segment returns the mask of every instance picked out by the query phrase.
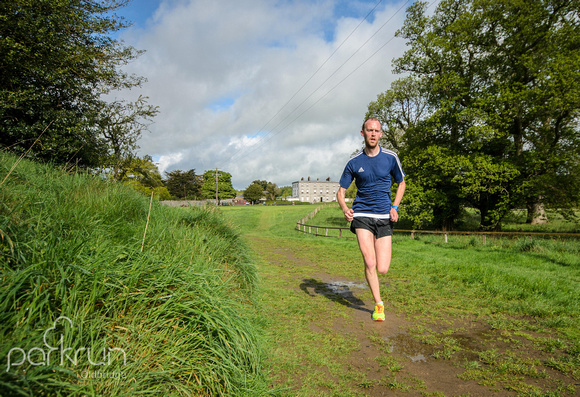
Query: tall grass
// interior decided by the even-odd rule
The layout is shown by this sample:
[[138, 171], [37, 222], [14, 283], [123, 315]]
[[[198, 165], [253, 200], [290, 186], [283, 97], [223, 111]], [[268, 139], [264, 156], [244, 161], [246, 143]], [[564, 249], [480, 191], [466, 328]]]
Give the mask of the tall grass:
[[[260, 325], [253, 300], [257, 277], [246, 247], [219, 212], [206, 208], [174, 209], [153, 204], [143, 252], [140, 251], [150, 200], [125, 187], [82, 174], [66, 174], [53, 167], [22, 161], [0, 189], [0, 395], [124, 395], [147, 394], [190, 395], [256, 395], [266, 393], [267, 387], [261, 369]], [[17, 158], [0, 152], [0, 178], [4, 177]]]

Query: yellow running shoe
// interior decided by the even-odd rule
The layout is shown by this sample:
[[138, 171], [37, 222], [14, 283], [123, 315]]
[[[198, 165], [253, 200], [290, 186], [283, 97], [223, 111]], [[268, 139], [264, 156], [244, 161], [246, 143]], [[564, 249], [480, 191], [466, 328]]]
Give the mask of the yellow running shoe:
[[378, 303], [380, 304], [375, 304], [374, 312], [373, 312], [372, 316], [372, 320], [375, 321], [385, 321], [384, 306], [385, 305]]

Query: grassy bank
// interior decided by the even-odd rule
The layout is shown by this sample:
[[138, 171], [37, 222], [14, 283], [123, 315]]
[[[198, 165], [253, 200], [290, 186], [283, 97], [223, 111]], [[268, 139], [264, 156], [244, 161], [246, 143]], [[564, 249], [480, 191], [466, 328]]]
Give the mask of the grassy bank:
[[[267, 390], [261, 371], [262, 354], [259, 337], [261, 328], [253, 301], [257, 270], [250, 262], [247, 249], [219, 212], [208, 209], [174, 209], [152, 204], [146, 236], [143, 240], [149, 209], [149, 199], [125, 187], [82, 174], [66, 174], [59, 169], [23, 161], [0, 188], [0, 270], [2, 283], [0, 290], [0, 395], [125, 395], [148, 394], [181, 395], [259, 395]], [[0, 153], [0, 180], [4, 177], [17, 158]]]
[[[395, 235], [392, 266], [387, 276], [381, 276], [381, 286], [388, 309], [388, 322], [378, 325], [369, 320], [373, 302], [364, 280], [362, 263], [356, 240], [316, 237], [295, 231], [295, 222], [314, 208], [245, 207], [223, 209], [262, 258], [258, 265], [262, 280], [260, 293], [267, 298], [269, 314], [267, 332], [270, 354], [268, 362], [274, 384], [288, 388], [288, 395], [391, 395], [458, 396], [480, 395], [501, 396], [577, 396], [580, 370], [580, 246], [575, 240], [566, 241], [515, 239], [498, 240], [484, 245], [477, 239], [466, 238], [448, 241], [420, 236], [412, 240], [406, 235]], [[327, 211], [330, 218], [340, 218], [340, 211], [336, 209]], [[425, 362], [412, 362], [422, 356]]]

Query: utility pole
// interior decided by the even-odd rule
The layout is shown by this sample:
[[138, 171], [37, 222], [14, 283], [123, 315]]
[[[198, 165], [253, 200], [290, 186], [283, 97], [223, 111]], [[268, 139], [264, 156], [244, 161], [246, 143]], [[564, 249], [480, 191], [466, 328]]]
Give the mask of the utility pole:
[[216, 168], [215, 174], [216, 180], [216, 206], [219, 206], [218, 195], [218, 175], [221, 176], [221, 173], [218, 173], [218, 169]]

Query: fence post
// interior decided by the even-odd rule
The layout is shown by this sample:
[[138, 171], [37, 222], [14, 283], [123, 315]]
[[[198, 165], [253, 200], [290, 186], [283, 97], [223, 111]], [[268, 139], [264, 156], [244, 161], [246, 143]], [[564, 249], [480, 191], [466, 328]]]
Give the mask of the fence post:
[[446, 232], [445, 235], [445, 243], [448, 243], [448, 236]]

